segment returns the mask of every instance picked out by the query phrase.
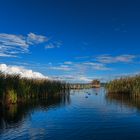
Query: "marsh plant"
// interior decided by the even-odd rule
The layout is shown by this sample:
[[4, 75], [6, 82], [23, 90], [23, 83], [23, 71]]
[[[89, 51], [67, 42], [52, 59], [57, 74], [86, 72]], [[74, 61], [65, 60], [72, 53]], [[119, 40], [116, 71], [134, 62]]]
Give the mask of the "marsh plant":
[[140, 75], [136, 75], [138, 76], [128, 77], [126, 77], [118, 79], [111, 81], [110, 82], [106, 84], [106, 88], [108, 93], [117, 94], [125, 94], [129, 95], [127, 94], [134, 96], [140, 96]]
[[18, 75], [12, 75], [0, 73], [0, 103], [5, 104], [14, 104], [18, 102], [24, 102], [31, 99], [42, 99], [47, 98], [51, 96], [55, 96], [55, 95], [60, 93], [63, 92], [63, 93], [70, 88], [67, 87], [69, 87], [68, 84], [67, 84], [64, 82], [54, 80], [42, 79], [34, 79], [22, 78]]

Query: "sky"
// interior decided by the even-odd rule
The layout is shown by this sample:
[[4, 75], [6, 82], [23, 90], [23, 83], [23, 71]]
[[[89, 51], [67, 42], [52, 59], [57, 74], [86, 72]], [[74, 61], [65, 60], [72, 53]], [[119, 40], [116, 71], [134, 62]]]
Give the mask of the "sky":
[[49, 78], [68, 81], [69, 82], [89, 82], [94, 79], [99, 79], [102, 81], [106, 81], [123, 76], [139, 74], [140, 70], [140, 4], [140, 0], [0, 0], [0, 71], [8, 73], [18, 73], [26, 77]]

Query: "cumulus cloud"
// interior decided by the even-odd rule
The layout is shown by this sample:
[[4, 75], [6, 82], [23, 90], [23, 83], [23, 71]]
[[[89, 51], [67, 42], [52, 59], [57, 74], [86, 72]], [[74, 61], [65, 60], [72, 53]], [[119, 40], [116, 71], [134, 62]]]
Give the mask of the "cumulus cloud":
[[[18, 74], [22, 77], [31, 78], [40, 78], [42, 79], [47, 78], [45, 79], [60, 80], [70, 82], [82, 82], [84, 83], [91, 82], [91, 80], [94, 80], [92, 79], [94, 78], [83, 75], [66, 75], [54, 76], [50, 76], [52, 77], [45, 76], [42, 74], [38, 72], [33, 71], [29, 69], [26, 69], [23, 67], [12, 65], [0, 64], [0, 71], [6, 74]], [[60, 66], [63, 67], [64, 69], [68, 69], [64, 66]]]
[[30, 45], [34, 45], [46, 42], [48, 41], [48, 38], [44, 36], [40, 35], [37, 35], [33, 33], [30, 33], [25, 36], [21, 35], [12, 34], [0, 33], [0, 57], [15, 57], [18, 55], [16, 54], [24, 53], [28, 53], [29, 51], [29, 47]]
[[0, 71], [6, 74], [18, 74], [22, 77], [31, 78], [47, 78], [49, 77], [45, 76], [42, 74], [41, 73], [32, 71], [33, 70], [26, 69], [22, 67], [16, 66], [12, 66], [4, 64], [0, 64]]
[[124, 54], [126, 55], [121, 55], [113, 57], [114, 56], [107, 55], [103, 55], [96, 57], [96, 61], [103, 63], [116, 63], [121, 62], [126, 63], [133, 62], [133, 60], [137, 57], [134, 55], [128, 55]]

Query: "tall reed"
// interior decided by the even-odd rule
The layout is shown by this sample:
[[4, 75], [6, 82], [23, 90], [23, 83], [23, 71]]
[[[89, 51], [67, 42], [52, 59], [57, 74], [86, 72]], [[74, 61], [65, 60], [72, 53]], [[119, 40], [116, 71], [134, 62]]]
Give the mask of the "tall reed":
[[140, 75], [138, 75], [131, 77], [127, 77], [113, 80], [106, 84], [106, 88], [108, 92], [108, 93], [117, 94], [127, 94], [135, 96], [140, 96]]
[[23, 102], [27, 100], [34, 99], [41, 99], [46, 98], [50, 96], [52, 96], [61, 92], [63, 92], [69, 89], [69, 88], [68, 84], [63, 82], [59, 81], [44, 79], [34, 79], [22, 78], [18, 75], [12, 75], [6, 74], [6, 75], [0, 72], [0, 103], [4, 104], [5, 103], [12, 103]]

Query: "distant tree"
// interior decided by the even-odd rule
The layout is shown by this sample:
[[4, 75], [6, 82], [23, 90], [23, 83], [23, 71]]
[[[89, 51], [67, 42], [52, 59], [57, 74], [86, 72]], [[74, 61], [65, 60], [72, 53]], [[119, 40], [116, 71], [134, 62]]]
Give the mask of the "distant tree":
[[94, 81], [93, 79], [91, 83], [93, 84], [91, 85], [100, 85], [100, 81], [96, 79]]

